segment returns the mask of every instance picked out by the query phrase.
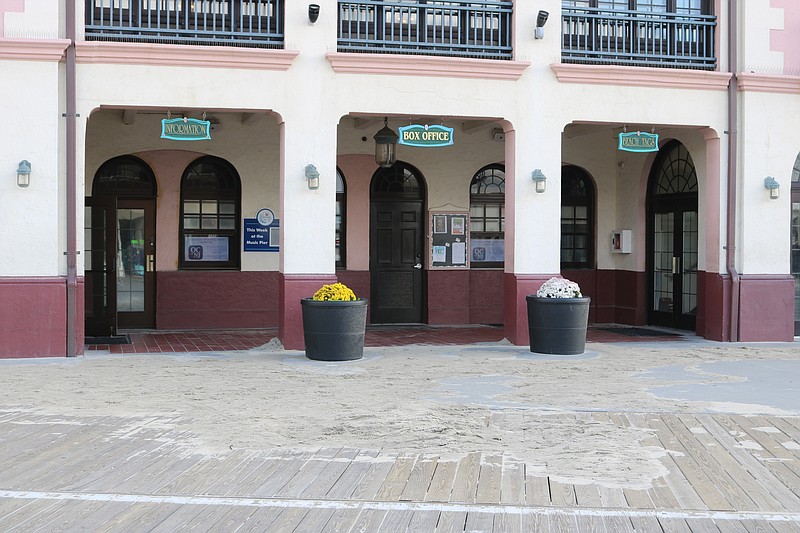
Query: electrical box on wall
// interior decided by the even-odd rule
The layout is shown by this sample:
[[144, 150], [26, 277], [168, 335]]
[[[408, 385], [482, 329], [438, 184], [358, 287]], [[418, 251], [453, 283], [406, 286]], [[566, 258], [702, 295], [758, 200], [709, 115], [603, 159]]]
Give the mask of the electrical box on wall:
[[631, 253], [632, 249], [631, 240], [632, 230], [612, 230], [611, 249], [612, 253]]

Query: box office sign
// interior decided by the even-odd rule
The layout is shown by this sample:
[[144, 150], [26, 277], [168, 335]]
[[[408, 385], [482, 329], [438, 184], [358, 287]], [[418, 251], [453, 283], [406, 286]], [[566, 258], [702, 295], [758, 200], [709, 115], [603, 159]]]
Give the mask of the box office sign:
[[399, 144], [418, 147], [440, 147], [453, 145], [453, 133], [454, 129], [439, 125], [411, 125], [399, 127]]
[[180, 141], [210, 140], [210, 121], [189, 118], [185, 118], [166, 119], [162, 119], [162, 127], [161, 138]]
[[638, 153], [655, 152], [659, 151], [658, 142], [658, 134], [642, 132], [632, 132], [630, 133], [620, 133], [618, 149], [622, 151], [634, 152]]

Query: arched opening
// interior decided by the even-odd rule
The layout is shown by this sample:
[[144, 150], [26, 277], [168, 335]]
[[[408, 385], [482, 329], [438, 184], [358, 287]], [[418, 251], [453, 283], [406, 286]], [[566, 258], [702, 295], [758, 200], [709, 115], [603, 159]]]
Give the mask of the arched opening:
[[144, 161], [131, 155], [124, 155], [109, 160], [102, 164], [95, 174], [92, 184], [92, 196], [85, 199], [85, 331], [87, 336], [114, 336], [119, 329], [155, 327], [155, 201], [157, 186], [154, 173]]
[[698, 184], [694, 163], [686, 147], [678, 141], [670, 141], [659, 151], [650, 173], [647, 200], [648, 223], [647, 240], [648, 318], [650, 324], [690, 330], [695, 330], [698, 299]]
[[417, 169], [407, 163], [397, 162], [391, 167], [379, 168], [372, 177], [370, 192], [370, 269], [371, 287], [370, 291], [371, 323], [420, 323], [424, 321], [425, 281], [423, 264], [424, 254], [424, 242], [425, 184], [423, 176]]

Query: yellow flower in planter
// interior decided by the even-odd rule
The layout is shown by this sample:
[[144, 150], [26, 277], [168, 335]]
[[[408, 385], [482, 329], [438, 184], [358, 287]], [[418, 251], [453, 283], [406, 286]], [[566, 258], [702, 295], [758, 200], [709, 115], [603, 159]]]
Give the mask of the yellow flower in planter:
[[344, 301], [357, 300], [357, 298], [352, 290], [342, 283], [337, 283], [333, 284], [323, 285], [314, 295], [312, 299], [319, 301]]

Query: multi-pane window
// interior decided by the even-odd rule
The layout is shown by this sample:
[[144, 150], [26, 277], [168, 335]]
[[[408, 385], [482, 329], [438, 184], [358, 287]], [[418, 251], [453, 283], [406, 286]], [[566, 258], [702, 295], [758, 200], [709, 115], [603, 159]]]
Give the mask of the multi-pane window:
[[471, 266], [477, 268], [496, 268], [503, 267], [504, 261], [504, 216], [505, 178], [504, 167], [499, 164], [493, 164], [480, 169], [473, 177], [470, 186], [470, 242]]
[[204, 269], [236, 269], [240, 267], [239, 242], [240, 199], [241, 191], [239, 176], [233, 167], [222, 159], [206, 156], [198, 159], [191, 163], [184, 173], [181, 184], [180, 257], [180, 268], [185, 269], [195, 268]]
[[336, 208], [335, 231], [335, 264], [337, 268], [346, 268], [346, 245], [345, 241], [346, 237], [346, 207], [345, 186], [344, 177], [337, 168], [336, 181]]
[[794, 335], [800, 335], [800, 154], [798, 154], [792, 170], [791, 179], [791, 215], [790, 225], [791, 239], [790, 243], [791, 249], [791, 259], [790, 264], [791, 272], [794, 278], [795, 288], [795, 307], [794, 318], [795, 326]]
[[594, 264], [594, 189], [589, 175], [582, 169], [576, 166], [569, 165], [562, 168], [561, 215], [561, 269], [580, 268], [593, 268]]

